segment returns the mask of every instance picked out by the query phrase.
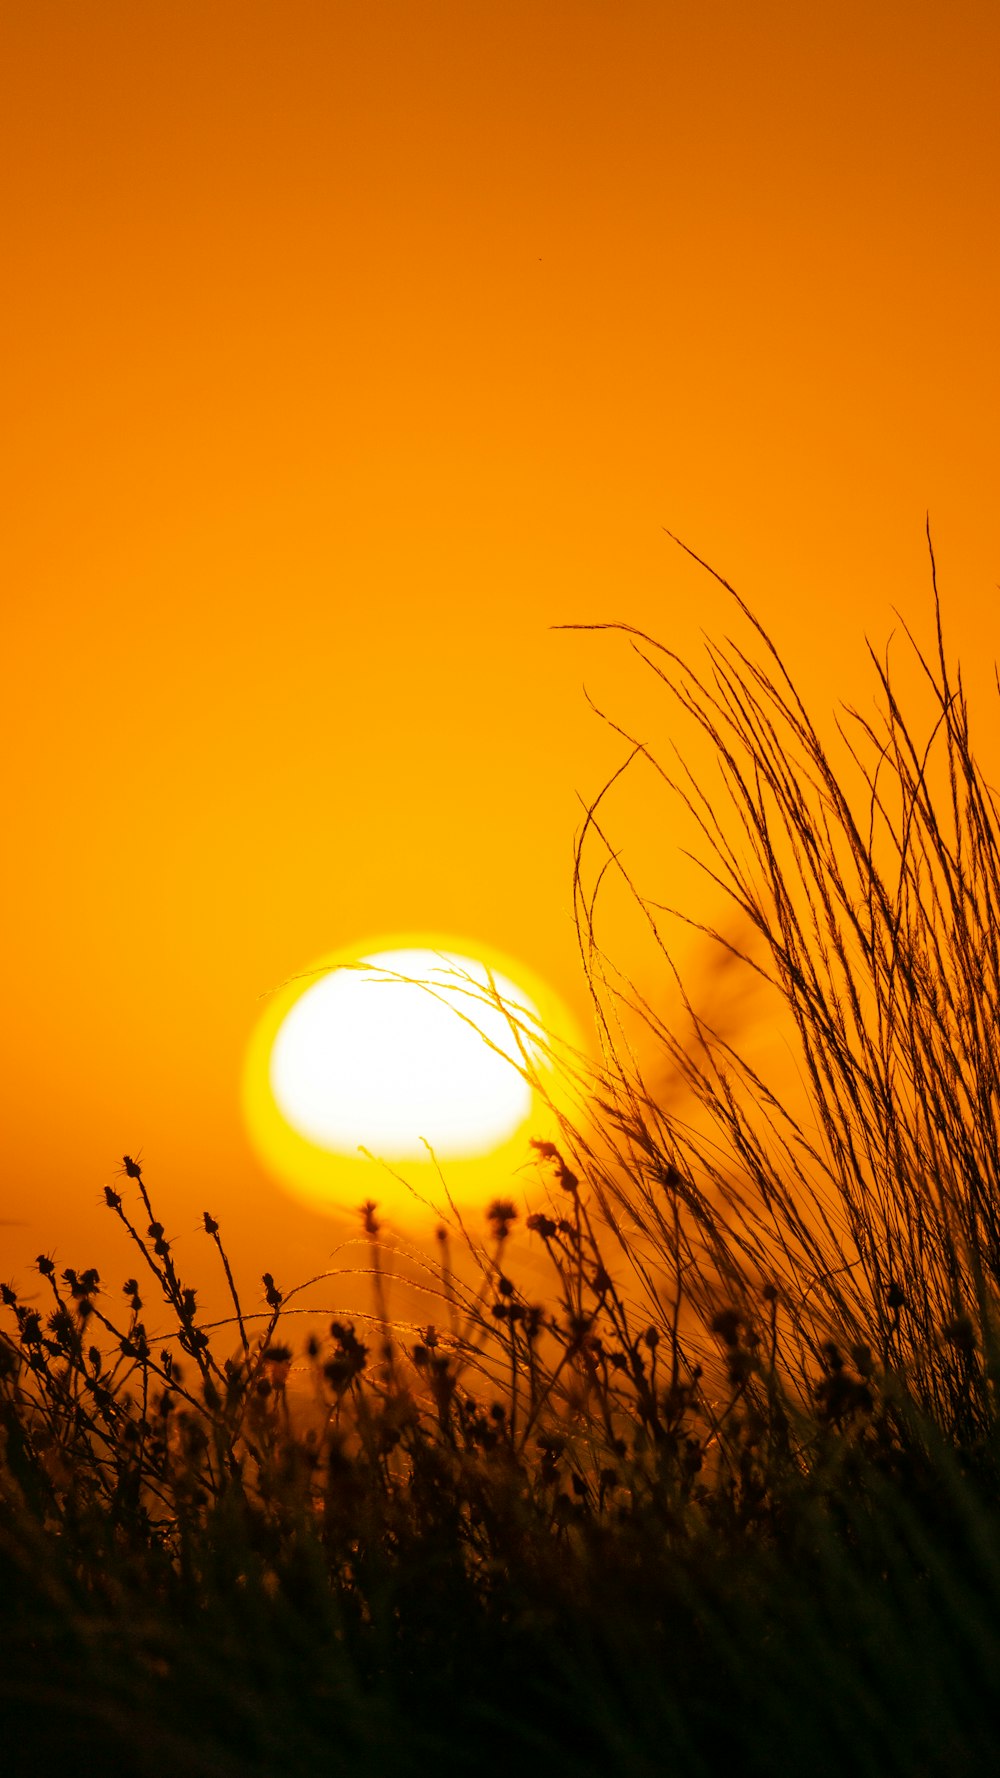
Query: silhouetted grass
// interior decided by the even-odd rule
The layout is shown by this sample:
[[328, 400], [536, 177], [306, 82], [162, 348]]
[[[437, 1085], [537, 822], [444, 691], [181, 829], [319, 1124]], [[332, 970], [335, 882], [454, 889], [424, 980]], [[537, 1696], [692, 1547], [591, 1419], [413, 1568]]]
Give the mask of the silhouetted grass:
[[[233, 1302], [230, 1320], [207, 1327], [137, 1161], [105, 1195], [136, 1249], [136, 1273], [119, 1288], [39, 1256], [38, 1294], [2, 1287], [8, 1320], [0, 1341], [0, 1693], [6, 1770], [192, 1774], [505, 1772], [522, 1761], [574, 1778], [606, 1773], [980, 1774], [996, 1762], [1000, 1703], [1000, 1521], [998, 1479], [997, 853], [994, 806], [973, 758], [961, 681], [949, 671], [938, 618], [936, 656], [921, 661], [936, 708], [932, 740], [913, 733], [881, 661], [882, 725], [854, 716], [847, 731], [862, 791], [852, 799], [764, 632], [763, 665], [731, 643], [710, 647], [703, 677], [636, 630], [631, 642], [715, 746], [734, 819], [681, 767], [660, 775], [701, 826], [709, 869], [756, 932], [749, 966], [766, 971], [795, 1024], [810, 1094], [811, 1121], [791, 1113], [678, 992], [697, 1039], [691, 1045], [601, 955], [585, 868], [602, 820], [598, 798], [578, 841], [578, 925], [605, 1053], [559, 1143], [537, 1142], [538, 1206], [527, 1216], [506, 1196], [487, 1205], [482, 1236], [452, 1216], [427, 1279], [432, 1318], [418, 1328], [391, 1320], [377, 1205], [362, 1207], [373, 1310], [353, 1319], [316, 1309], [317, 1281], [287, 1293], [266, 1273], [262, 1313], [239, 1294], [216, 1220], [205, 1212], [205, 1239]], [[690, 1089], [699, 1119], [667, 1115], [621, 1035], [625, 1002]], [[547, 1257], [552, 1287], [542, 1301], [520, 1286], [518, 1255], [527, 1233]], [[640, 896], [660, 945], [663, 910]]]

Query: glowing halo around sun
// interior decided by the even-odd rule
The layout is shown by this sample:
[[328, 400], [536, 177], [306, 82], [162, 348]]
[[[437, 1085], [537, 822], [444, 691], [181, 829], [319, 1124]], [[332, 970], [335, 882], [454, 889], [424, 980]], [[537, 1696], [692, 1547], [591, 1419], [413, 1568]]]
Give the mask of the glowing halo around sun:
[[441, 1177], [458, 1208], [475, 1208], [511, 1186], [511, 1174], [529, 1158], [528, 1137], [553, 1138], [558, 1132], [554, 1107], [565, 1094], [565, 1075], [558, 1058], [581, 1057], [584, 1045], [572, 1014], [534, 973], [488, 946], [438, 935], [411, 934], [377, 939], [325, 955], [271, 994], [251, 1037], [244, 1070], [243, 1101], [249, 1135], [267, 1170], [298, 1198], [327, 1212], [351, 1213], [368, 1197], [409, 1223], [447, 1207]]

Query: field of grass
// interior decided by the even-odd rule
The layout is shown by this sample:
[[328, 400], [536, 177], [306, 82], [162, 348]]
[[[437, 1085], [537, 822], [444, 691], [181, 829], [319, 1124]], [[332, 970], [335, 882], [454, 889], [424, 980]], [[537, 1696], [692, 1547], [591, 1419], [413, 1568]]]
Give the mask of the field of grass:
[[[0, 1738], [5, 1772], [239, 1777], [545, 1771], [557, 1778], [711, 1774], [979, 1778], [1000, 1756], [1000, 1048], [1000, 858], [994, 802], [973, 756], [965, 694], [944, 647], [935, 590], [935, 649], [915, 653], [933, 709], [927, 731], [905, 716], [887, 669], [873, 654], [880, 717], [846, 716], [836, 765], [768, 637], [755, 626], [757, 651], [710, 645], [701, 675], [649, 637], [628, 633], [664, 691], [712, 743], [720, 774], [714, 787], [644, 756], [703, 836], [703, 862], [752, 935], [742, 966], [763, 973], [793, 1021], [810, 1115], [785, 1105], [677, 988], [686, 1036], [615, 971], [596, 940], [595, 903], [603, 869], [618, 869], [596, 800], [578, 840], [577, 923], [604, 1054], [558, 1144], [537, 1144], [540, 1204], [529, 1216], [505, 1195], [485, 1206], [481, 1231], [456, 1216], [440, 1231], [432, 1326], [391, 1319], [377, 1205], [359, 1211], [370, 1250], [371, 1314], [302, 1335], [295, 1294], [264, 1275], [268, 1314], [247, 1316], [217, 1222], [205, 1211], [205, 1261], [226, 1276], [232, 1317], [208, 1329], [166, 1232], [170, 1209], [131, 1158], [105, 1197], [135, 1245], [135, 1276], [124, 1282], [40, 1260], [29, 1283], [4, 1285], [0, 1362]], [[636, 1024], [684, 1085], [691, 1115], [672, 1116], [646, 1082], [623, 1032]], [[517, 1255], [529, 1232], [551, 1267], [547, 1297], [521, 1289]], [[653, 941], [662, 944], [663, 910], [642, 899]]]

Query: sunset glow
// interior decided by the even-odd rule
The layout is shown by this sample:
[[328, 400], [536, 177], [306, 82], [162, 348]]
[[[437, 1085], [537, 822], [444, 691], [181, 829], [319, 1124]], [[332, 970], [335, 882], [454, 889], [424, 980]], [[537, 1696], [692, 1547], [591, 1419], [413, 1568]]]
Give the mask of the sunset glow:
[[0, 1744], [7, 1778], [227, 1778], [592, 1778], [601, 1775], [978, 1778], [1000, 1768], [1000, 680], [998, 0], [914, 4], [624, 0], [10, 0], [0, 8], [0, 219], [4, 248], [0, 725], [4, 777], [0, 1061]]
[[[142, 1150], [185, 1230], [211, 1201], [250, 1268], [306, 1269], [324, 1232], [308, 1206], [342, 1201], [328, 1155], [269, 1109], [264, 1062], [250, 1116], [240, 1092], [245, 1053], [269, 989], [326, 952], [378, 933], [488, 940], [541, 975], [593, 1036], [573, 919], [572, 844], [581, 809], [621, 763], [627, 746], [586, 700], [669, 760], [658, 686], [624, 639], [553, 627], [623, 620], [660, 637], [685, 658], [735, 624], [728, 596], [666, 537], [669, 528], [728, 578], [773, 632], [822, 712], [869, 698], [864, 635], [880, 650], [902, 611], [922, 635], [929, 607], [924, 515], [930, 509], [952, 642], [978, 686], [984, 747], [992, 743], [996, 522], [998, 8], [719, 6], [398, 3], [365, 7], [257, 0], [78, 6], [35, 0], [4, 8], [5, 363], [3, 749], [7, 765], [3, 923], [8, 938], [0, 1077], [11, 1202], [0, 1210], [0, 1277], [32, 1263], [56, 1215], [68, 1255], [87, 1252], [94, 1192], [125, 1149]], [[651, 772], [639, 758], [602, 806], [601, 827], [642, 893], [713, 924], [724, 916], [671, 821], [649, 821]], [[616, 904], [617, 866], [601, 890], [598, 943], [667, 1017], [676, 1006], [645, 926]], [[703, 956], [688, 928], [670, 935], [681, 971], [701, 991]], [[699, 771], [711, 752], [697, 734], [686, 757]], [[373, 1191], [368, 1165], [343, 1201]]]

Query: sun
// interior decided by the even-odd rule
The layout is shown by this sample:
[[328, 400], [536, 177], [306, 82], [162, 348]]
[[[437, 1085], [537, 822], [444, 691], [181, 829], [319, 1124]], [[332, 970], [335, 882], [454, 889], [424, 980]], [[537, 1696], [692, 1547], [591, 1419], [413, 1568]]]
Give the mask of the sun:
[[579, 1064], [585, 1050], [575, 1019], [553, 990], [528, 969], [484, 944], [430, 934], [409, 934], [371, 940], [327, 954], [290, 979], [270, 997], [248, 1046], [243, 1085], [244, 1110], [251, 1140], [270, 1174], [302, 1201], [331, 1212], [351, 1212], [368, 1197], [409, 1223], [446, 1208], [448, 1195], [458, 1207], [477, 1205], [508, 1183], [511, 1172], [526, 1161], [528, 1136], [553, 1138], [574, 1060]]

